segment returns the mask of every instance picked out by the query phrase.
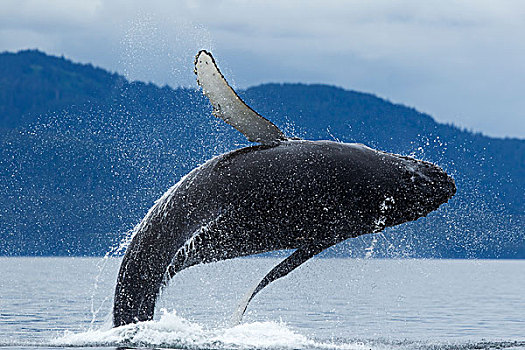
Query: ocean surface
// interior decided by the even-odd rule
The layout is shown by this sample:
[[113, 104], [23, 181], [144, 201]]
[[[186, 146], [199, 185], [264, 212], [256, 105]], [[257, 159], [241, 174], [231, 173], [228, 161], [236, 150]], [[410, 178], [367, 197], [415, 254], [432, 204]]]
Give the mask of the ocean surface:
[[240, 326], [232, 323], [231, 318], [240, 300], [279, 260], [275, 258], [246, 258], [193, 267], [176, 276], [162, 294], [154, 321], [115, 328], [111, 327], [111, 304], [120, 258], [0, 258], [0, 350], [94, 348], [273, 349], [525, 349], [525, 261], [327, 259], [313, 259], [286, 277], [273, 283], [254, 298]]

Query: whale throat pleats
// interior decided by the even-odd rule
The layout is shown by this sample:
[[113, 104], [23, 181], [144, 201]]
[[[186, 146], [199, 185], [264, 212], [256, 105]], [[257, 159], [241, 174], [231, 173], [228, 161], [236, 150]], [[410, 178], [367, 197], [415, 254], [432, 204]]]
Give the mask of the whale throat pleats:
[[213, 107], [213, 114], [217, 117], [222, 119], [243, 134], [250, 141], [265, 144], [275, 144], [287, 139], [282, 131], [275, 125], [249, 107], [236, 93], [229, 85], [219, 70], [211, 54], [203, 50], [198, 53], [195, 59], [195, 72], [197, 76], [198, 84], [202, 87], [204, 95], [208, 98]]

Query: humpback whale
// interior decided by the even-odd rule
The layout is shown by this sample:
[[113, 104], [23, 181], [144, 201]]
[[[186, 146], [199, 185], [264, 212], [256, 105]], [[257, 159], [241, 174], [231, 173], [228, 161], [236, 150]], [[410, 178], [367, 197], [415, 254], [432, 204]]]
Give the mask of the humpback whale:
[[252, 298], [271, 282], [286, 275], [312, 257], [329, 247], [347, 239], [370, 233], [378, 232], [388, 227], [415, 220], [428, 214], [450, 199], [456, 192], [454, 180], [436, 165], [409, 157], [375, 150], [364, 145], [327, 141], [313, 141], [288, 138], [278, 127], [246, 105], [226, 81], [209, 51], [200, 51], [195, 58], [195, 71], [198, 83], [213, 106], [213, 114], [232, 126], [256, 144], [217, 156], [190, 172], [160, 198], [136, 227], [120, 267], [114, 296], [113, 325], [118, 326], [152, 319], [159, 291], [180, 271], [194, 265], [266, 252], [287, 249], [295, 251], [270, 271], [244, 298], [237, 313], [239, 321]]

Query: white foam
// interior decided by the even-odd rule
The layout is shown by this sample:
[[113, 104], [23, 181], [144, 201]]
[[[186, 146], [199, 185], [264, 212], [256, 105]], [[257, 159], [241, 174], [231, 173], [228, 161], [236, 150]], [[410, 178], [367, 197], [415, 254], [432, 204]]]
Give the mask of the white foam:
[[312, 340], [290, 329], [283, 322], [255, 322], [243, 324], [232, 327], [208, 329], [196, 323], [191, 322], [177, 315], [175, 311], [170, 312], [164, 310], [159, 320], [150, 321], [127, 325], [115, 328], [106, 328], [78, 333], [67, 332], [61, 337], [52, 340], [51, 344], [55, 346], [80, 346], [84, 347], [105, 346], [136, 346], [145, 347], [158, 346], [162, 347], [222, 349], [284, 349], [302, 349], [307, 348], [330, 349], [349, 349], [362, 350], [366, 348], [363, 343], [343, 344], [324, 343]]

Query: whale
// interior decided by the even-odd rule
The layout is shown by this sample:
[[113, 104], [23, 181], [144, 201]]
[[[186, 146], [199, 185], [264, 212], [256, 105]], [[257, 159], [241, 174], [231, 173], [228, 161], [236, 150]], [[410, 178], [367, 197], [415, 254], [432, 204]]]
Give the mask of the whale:
[[231, 87], [221, 73], [211, 53], [200, 50], [195, 59], [195, 71], [199, 85], [213, 107], [213, 114], [238, 130], [253, 144], [215, 157], [194, 169], [158, 199], [135, 229], [120, 266], [114, 295], [113, 322], [114, 327], [153, 319], [156, 302], [160, 292], [182, 270], [196, 265], [279, 250], [293, 250], [291, 254], [266, 274], [241, 300], [233, 319], [240, 321], [250, 301], [270, 283], [285, 276], [309, 259], [326, 249], [340, 242], [424, 217], [452, 198], [456, 191], [455, 181], [439, 166], [409, 157], [373, 149], [362, 144], [317, 140], [305, 140], [287, 137], [277, 126], [248, 106]]

